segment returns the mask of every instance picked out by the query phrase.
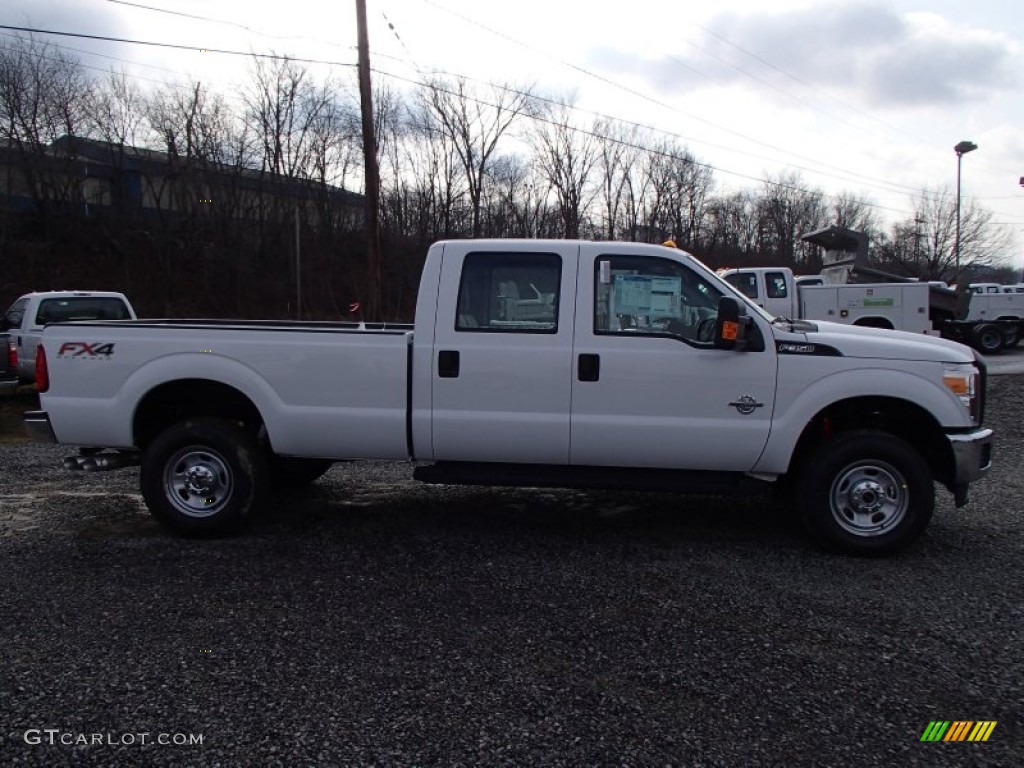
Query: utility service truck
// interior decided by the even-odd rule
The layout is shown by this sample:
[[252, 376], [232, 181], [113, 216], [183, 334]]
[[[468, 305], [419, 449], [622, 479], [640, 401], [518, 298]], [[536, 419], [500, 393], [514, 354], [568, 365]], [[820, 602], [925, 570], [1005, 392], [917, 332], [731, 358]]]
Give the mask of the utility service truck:
[[724, 270], [723, 278], [772, 315], [792, 319], [823, 320], [853, 325], [934, 335], [968, 344], [986, 354], [994, 354], [1017, 345], [1024, 330], [1024, 294], [1004, 293], [997, 290], [977, 290], [988, 286], [980, 284], [961, 294], [942, 283], [917, 281], [888, 274], [866, 266], [866, 238], [861, 233], [836, 227], [830, 227], [801, 237], [806, 241], [826, 247], [821, 275], [796, 277], [790, 269], [783, 267], [759, 267]]
[[985, 366], [979, 355], [963, 345], [929, 336], [775, 318], [685, 252], [664, 246], [619, 242], [500, 240], [441, 241], [429, 249], [421, 279], [414, 325], [186, 320], [91, 321], [47, 325], [36, 355], [42, 409], [24, 415], [29, 432], [38, 439], [82, 446], [64, 466], [89, 471], [139, 465], [142, 496], [153, 515], [174, 533], [215, 536], [241, 527], [274, 487], [314, 481], [335, 461], [365, 459], [413, 460], [415, 478], [431, 483], [648, 489], [710, 493], [777, 487], [793, 496], [811, 537], [829, 548], [856, 554], [885, 554], [904, 548], [920, 535], [933, 515], [936, 482], [948, 489], [959, 507], [967, 502], [969, 485], [990, 469], [994, 432], [984, 426]]

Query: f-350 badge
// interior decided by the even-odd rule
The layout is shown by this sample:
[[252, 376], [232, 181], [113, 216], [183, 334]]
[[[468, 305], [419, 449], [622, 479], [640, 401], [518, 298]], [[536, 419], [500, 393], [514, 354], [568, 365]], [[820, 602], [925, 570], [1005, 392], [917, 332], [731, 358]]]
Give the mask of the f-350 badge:
[[741, 415], [751, 415], [757, 408], [761, 408], [764, 404], [755, 400], [751, 395], [744, 395], [735, 401], [729, 403], [729, 406], [734, 407]]

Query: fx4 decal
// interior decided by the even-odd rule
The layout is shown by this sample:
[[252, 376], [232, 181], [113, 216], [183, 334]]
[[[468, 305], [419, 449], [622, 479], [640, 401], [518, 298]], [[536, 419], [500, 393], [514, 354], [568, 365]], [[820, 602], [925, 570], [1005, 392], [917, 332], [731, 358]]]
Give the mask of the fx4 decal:
[[106, 343], [68, 342], [64, 342], [61, 346], [58, 352], [58, 357], [63, 357], [101, 359], [109, 359], [112, 355], [114, 351], [114, 343]]

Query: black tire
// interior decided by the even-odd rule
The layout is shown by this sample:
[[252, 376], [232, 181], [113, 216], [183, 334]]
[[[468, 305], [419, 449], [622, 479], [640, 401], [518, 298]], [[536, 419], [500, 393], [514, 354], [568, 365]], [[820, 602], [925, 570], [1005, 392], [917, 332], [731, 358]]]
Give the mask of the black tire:
[[253, 435], [233, 423], [212, 419], [194, 419], [175, 424], [160, 434], [144, 451], [140, 476], [141, 492], [151, 513], [165, 528], [179, 535], [195, 537], [210, 537], [234, 533], [241, 529], [267, 495], [268, 477], [265, 454]]
[[839, 435], [813, 452], [801, 473], [798, 492], [802, 520], [811, 538], [827, 549], [857, 556], [880, 556], [892, 554], [908, 546], [918, 538], [930, 522], [934, 507], [934, 484], [928, 464], [908, 443], [887, 433], [872, 431], [856, 431]]
[[984, 324], [975, 328], [972, 335], [973, 339], [973, 346], [983, 354], [997, 354], [1003, 349], [1003, 334], [997, 326], [988, 324]]
[[1017, 347], [1020, 342], [1020, 331], [1017, 327], [1003, 333], [1003, 347], [1007, 349], [1012, 349]]
[[273, 487], [277, 489], [291, 489], [306, 486], [313, 483], [328, 471], [335, 462], [328, 460], [290, 457], [271, 456], [269, 463], [270, 481]]

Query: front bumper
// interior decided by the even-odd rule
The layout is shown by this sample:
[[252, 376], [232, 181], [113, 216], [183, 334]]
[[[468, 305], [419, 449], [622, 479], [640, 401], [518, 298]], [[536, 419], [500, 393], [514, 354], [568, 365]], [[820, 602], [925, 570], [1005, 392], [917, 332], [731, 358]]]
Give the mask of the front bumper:
[[29, 411], [24, 414], [23, 421], [29, 437], [36, 442], [56, 443], [57, 439], [50, 423], [48, 415], [46, 411]]
[[956, 506], [961, 507], [967, 503], [968, 487], [970, 483], [983, 477], [990, 471], [991, 467], [994, 438], [993, 429], [981, 428], [969, 433], [953, 433], [945, 435], [950, 442], [954, 461], [954, 478], [949, 487], [954, 494]]

